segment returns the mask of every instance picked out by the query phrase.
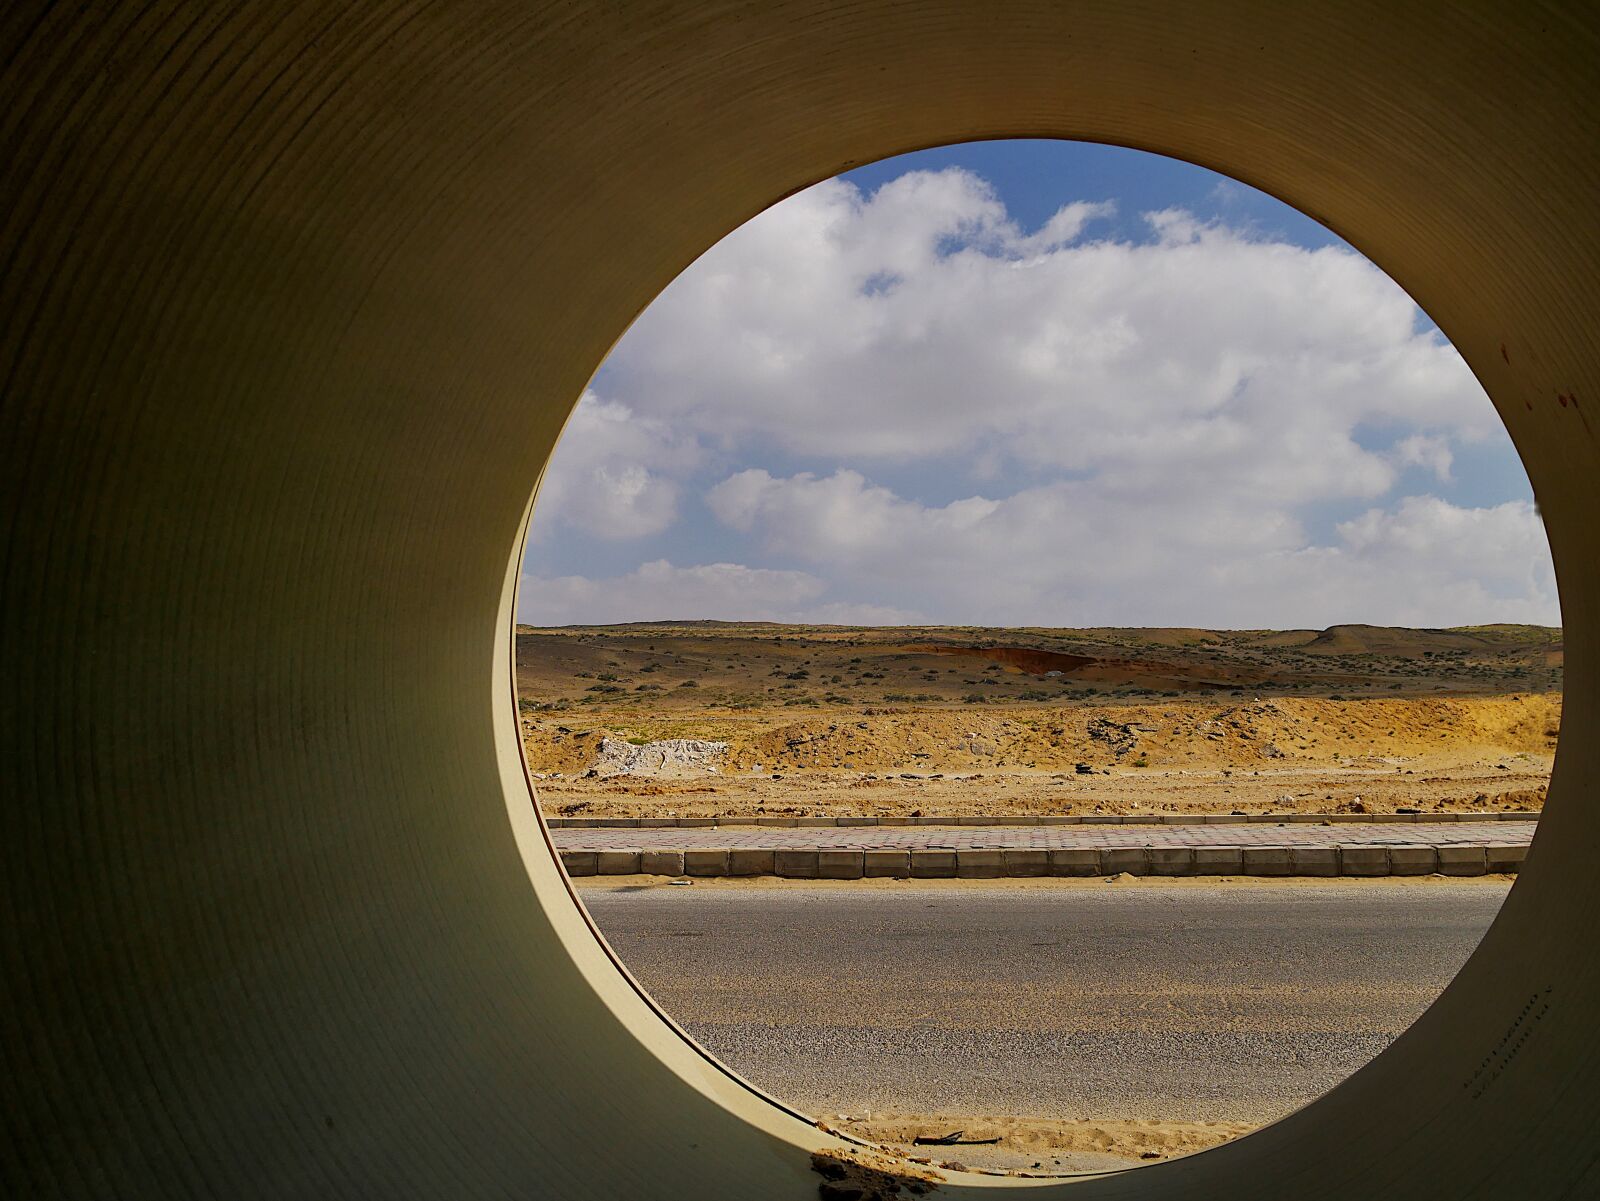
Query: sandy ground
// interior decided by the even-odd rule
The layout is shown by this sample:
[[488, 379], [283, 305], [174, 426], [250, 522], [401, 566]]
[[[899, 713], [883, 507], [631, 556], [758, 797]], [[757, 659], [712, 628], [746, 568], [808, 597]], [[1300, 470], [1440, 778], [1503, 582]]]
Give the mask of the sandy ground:
[[[1253, 1124], [1237, 1122], [1205, 1122], [1066, 1120], [995, 1115], [981, 1116], [948, 1113], [920, 1114], [886, 1112], [867, 1115], [831, 1115], [822, 1122], [836, 1131], [895, 1149], [912, 1158], [941, 1166], [1061, 1174], [1122, 1169], [1145, 1162], [1191, 1154], [1228, 1141], [1256, 1129]], [[938, 1130], [941, 1136], [959, 1131], [966, 1140], [1001, 1140], [993, 1145], [917, 1146], [914, 1138]]]
[[[1493, 634], [1347, 627], [1325, 632], [1085, 631], [943, 631], [770, 629], [615, 627], [591, 631], [519, 632], [520, 730], [529, 767], [546, 813], [567, 816], [1019, 815], [1023, 814], [1531, 810], [1541, 808], [1561, 721], [1559, 632], [1495, 626]], [[723, 745], [706, 763], [623, 776], [597, 772], [602, 742], [625, 748], [687, 738]]]
[[892, 775], [822, 771], [706, 776], [677, 780], [628, 777], [536, 779], [534, 784], [546, 815], [590, 817], [700, 817], [729, 815], [832, 816], [1322, 812], [1393, 812], [1406, 806], [1426, 813], [1541, 809], [1553, 755], [1518, 753], [1466, 759], [1438, 756], [1395, 763], [1152, 770], [1115, 768], [1092, 775], [1027, 770], [937, 773], [926, 771]]

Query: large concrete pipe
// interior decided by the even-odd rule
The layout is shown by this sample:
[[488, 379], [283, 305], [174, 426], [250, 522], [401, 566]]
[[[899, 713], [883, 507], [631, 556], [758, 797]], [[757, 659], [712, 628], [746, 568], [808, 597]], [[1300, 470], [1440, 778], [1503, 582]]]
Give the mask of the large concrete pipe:
[[940, 1193], [1029, 1186], [1067, 1198], [1573, 1197], [1600, 1195], [1600, 803], [1600, 620], [1600, 364], [1599, 16], [1587, 4], [1089, 0], [369, 1], [10, 3], [0, 13], [0, 524], [0, 769], [4, 782], [0, 1192], [9, 1197], [804, 1198], [818, 1195], [812, 1152], [846, 1145], [751, 1091], [675, 1033], [610, 958], [568, 893], [529, 799], [513, 725], [508, 629], [517, 540], [541, 465], [585, 380], [634, 315], [698, 252], [781, 196], [861, 162], [937, 143], [1003, 136], [1091, 138], [1172, 154], [1239, 177], [1324, 221], [1396, 277], [1446, 330], [1494, 399], [1533, 479], [1559, 572], [1570, 656], [1564, 736], [1542, 828], [1523, 876], [1479, 951], [1423, 1019], [1374, 1062], [1315, 1104], [1231, 1146], [1126, 1173], [1039, 1185], [952, 1176]]

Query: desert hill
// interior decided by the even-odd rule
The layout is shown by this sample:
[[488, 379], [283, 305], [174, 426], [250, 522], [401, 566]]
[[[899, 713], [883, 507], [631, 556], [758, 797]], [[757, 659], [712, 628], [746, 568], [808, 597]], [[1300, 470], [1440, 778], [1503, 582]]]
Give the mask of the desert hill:
[[[598, 814], [752, 812], [1037, 812], [1097, 808], [1214, 809], [1234, 805], [1439, 807], [1537, 805], [1548, 773], [1560, 717], [1561, 631], [1512, 625], [1426, 630], [1350, 625], [1321, 630], [867, 628], [695, 622], [516, 630], [523, 744], [547, 809]], [[672, 738], [718, 743], [714, 758], [612, 776], [617, 750]]]
[[1563, 650], [1559, 629], [1497, 625], [1443, 631], [1342, 625], [1322, 631], [1262, 631], [813, 627], [724, 623], [663, 623], [604, 627], [517, 628], [519, 693], [535, 706], [625, 704], [629, 694], [649, 694], [652, 708], [704, 708], [801, 703], [1037, 703], [1204, 692], [1262, 691], [1274, 695], [1489, 695], [1516, 691], [1559, 692]]

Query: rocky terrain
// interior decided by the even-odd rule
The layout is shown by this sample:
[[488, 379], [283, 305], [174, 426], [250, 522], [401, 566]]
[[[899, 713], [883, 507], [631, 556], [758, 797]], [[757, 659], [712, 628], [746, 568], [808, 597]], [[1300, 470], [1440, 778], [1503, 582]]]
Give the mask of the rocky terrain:
[[1508, 625], [1434, 631], [1352, 626], [1312, 631], [905, 629], [677, 623], [517, 631], [520, 732], [546, 812], [595, 816], [654, 816], [1100, 812], [1361, 811], [1539, 808], [1561, 719], [1561, 631]]

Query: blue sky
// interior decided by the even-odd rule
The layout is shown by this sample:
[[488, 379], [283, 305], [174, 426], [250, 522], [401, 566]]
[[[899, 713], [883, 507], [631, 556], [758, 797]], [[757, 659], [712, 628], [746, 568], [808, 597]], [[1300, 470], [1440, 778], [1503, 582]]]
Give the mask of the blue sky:
[[1524, 473], [1486, 398], [1448, 343], [1400, 289], [1325, 228], [1258, 191], [1188, 164], [1126, 149], [1077, 143], [1007, 141], [939, 148], [873, 164], [789, 198], [714, 246], [655, 301], [596, 374], [557, 450], [536, 507], [520, 594], [519, 619], [540, 624], [705, 617], [812, 621], [1080, 625], [1319, 626], [1347, 620], [1420, 625], [1559, 620], [1547, 551]]
[[1179, 160], [1117, 146], [1052, 140], [1001, 140], [942, 147], [900, 156], [854, 170], [840, 177], [869, 192], [910, 170], [936, 171], [951, 168], [967, 170], [987, 180], [1002, 197], [1011, 216], [1024, 228], [1037, 229], [1069, 199], [1112, 199], [1118, 203], [1119, 213], [1096, 231], [1097, 236], [1143, 240], [1150, 234], [1139, 214], [1171, 208], [1184, 209], [1204, 219], [1226, 219], [1261, 235], [1308, 248], [1347, 245], [1330, 231], [1302, 213], [1253, 188]]

